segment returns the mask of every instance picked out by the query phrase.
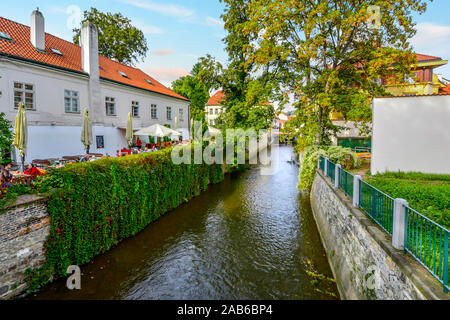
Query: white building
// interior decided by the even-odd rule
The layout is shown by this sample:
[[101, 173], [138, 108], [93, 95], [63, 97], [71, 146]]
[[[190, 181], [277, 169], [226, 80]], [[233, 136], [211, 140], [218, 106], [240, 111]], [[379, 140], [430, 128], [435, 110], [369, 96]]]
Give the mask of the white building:
[[[66, 155], [80, 155], [85, 152], [80, 139], [84, 108], [88, 109], [93, 125], [93, 144], [89, 152], [114, 155], [116, 150], [126, 146], [125, 131], [128, 113], [133, 112], [133, 129], [138, 130], [156, 123], [173, 127], [175, 117], [178, 117], [178, 129], [183, 135], [183, 139], [189, 139], [190, 101], [167, 88], [141, 70], [114, 61], [98, 54], [98, 38], [96, 26], [88, 22], [83, 24], [81, 34], [81, 47], [44, 32], [44, 16], [37, 10], [31, 14], [31, 27], [26, 26], [4, 18], [0, 17], [0, 112], [6, 113], [6, 118], [14, 124], [18, 102], [24, 101], [27, 112], [29, 142], [28, 142], [27, 160], [60, 157]], [[143, 142], [148, 141], [148, 137], [140, 137]]]
[[211, 96], [206, 105], [205, 112], [205, 118], [208, 125], [213, 126], [216, 124], [216, 120], [219, 116], [221, 114], [225, 112], [225, 108], [222, 102], [225, 96], [222, 90], [221, 90], [217, 92], [212, 96]]

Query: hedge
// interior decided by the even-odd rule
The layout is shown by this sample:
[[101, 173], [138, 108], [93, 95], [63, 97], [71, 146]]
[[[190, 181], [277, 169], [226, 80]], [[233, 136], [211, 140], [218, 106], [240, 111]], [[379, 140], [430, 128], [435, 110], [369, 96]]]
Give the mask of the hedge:
[[48, 212], [50, 216], [50, 233], [45, 244], [46, 259], [43, 266], [38, 269], [27, 270], [27, 281], [31, 292], [55, 278], [65, 275], [68, 265], [82, 265], [88, 262], [95, 256], [105, 252], [122, 240], [137, 233], [168, 211], [191, 199], [207, 189], [208, 184], [221, 182], [224, 177], [221, 164], [206, 165], [186, 164], [177, 165], [173, 164], [170, 157], [171, 149], [119, 158], [103, 159], [96, 161], [69, 165], [51, 172], [40, 188], [53, 187], [48, 204]]

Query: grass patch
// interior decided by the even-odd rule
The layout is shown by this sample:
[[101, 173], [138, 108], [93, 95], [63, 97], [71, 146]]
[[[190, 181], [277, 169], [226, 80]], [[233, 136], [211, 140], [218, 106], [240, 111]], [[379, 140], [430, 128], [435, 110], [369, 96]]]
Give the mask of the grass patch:
[[450, 175], [431, 174], [427, 174], [416, 172], [407, 173], [403, 172], [387, 172], [389, 173], [379, 174], [367, 177], [366, 181], [373, 186], [394, 198], [402, 198], [408, 201], [410, 207], [416, 210], [427, 217], [449, 229], [450, 227]]

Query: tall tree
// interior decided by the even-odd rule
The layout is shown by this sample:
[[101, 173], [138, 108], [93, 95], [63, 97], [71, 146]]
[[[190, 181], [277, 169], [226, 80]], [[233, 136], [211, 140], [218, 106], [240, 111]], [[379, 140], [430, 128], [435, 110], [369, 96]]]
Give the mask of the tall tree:
[[188, 98], [191, 102], [190, 109], [191, 113], [191, 117], [195, 120], [204, 120], [204, 108], [209, 98], [208, 88], [198, 79], [192, 75], [188, 75], [180, 78], [172, 82], [171, 86], [172, 90], [181, 95]]
[[[95, 8], [91, 7], [90, 11], [84, 11], [83, 22], [89, 21], [95, 24], [98, 29], [98, 37], [99, 53], [111, 59], [115, 59], [121, 63], [132, 65], [139, 61], [143, 60], [146, 56], [148, 48], [146, 39], [143, 32], [131, 24], [131, 20], [119, 13], [104, 13], [99, 11]], [[74, 32], [73, 40], [75, 44], [79, 44], [81, 29], [75, 27]]]
[[[330, 112], [341, 112], [346, 118], [360, 122], [371, 121], [370, 102], [372, 96], [385, 94], [384, 88], [376, 81], [382, 78], [394, 81], [402, 81], [404, 76], [409, 74], [415, 59], [408, 41], [415, 33], [412, 14], [416, 12], [421, 13], [426, 10], [426, 0], [299, 0], [244, 0], [247, 4], [248, 21], [240, 26], [240, 32], [251, 35], [259, 31], [258, 38], [244, 49], [249, 65], [257, 65], [261, 68], [265, 68], [271, 63], [275, 66], [271, 70], [279, 75], [283, 82], [284, 87], [294, 92], [298, 98], [297, 125], [298, 133], [306, 143], [322, 144], [334, 132], [339, 129], [333, 126], [329, 118]], [[368, 6], [377, 6], [380, 10], [381, 24], [373, 29], [370, 19], [375, 18]]]

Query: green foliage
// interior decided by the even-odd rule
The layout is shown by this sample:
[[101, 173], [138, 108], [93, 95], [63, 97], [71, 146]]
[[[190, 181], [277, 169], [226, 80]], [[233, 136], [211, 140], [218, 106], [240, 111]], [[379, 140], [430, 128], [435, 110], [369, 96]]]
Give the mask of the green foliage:
[[[378, 95], [386, 95], [384, 88], [375, 80], [382, 79], [403, 82], [403, 77], [411, 74], [411, 67], [416, 60], [409, 41], [415, 34], [414, 15], [422, 13], [426, 10], [428, 0], [374, 0], [366, 1], [344, 0], [312, 1], [272, 0], [223, 0], [231, 9], [236, 1], [245, 11], [245, 18], [235, 25], [234, 33], [252, 39], [241, 48], [246, 57], [245, 67], [257, 67], [268, 71], [274, 76], [280, 79], [284, 88], [296, 95], [298, 115], [303, 120], [297, 125], [304, 125], [303, 130], [296, 132], [298, 137], [305, 137], [308, 141], [305, 145], [312, 141], [316, 146], [327, 144], [323, 139], [332, 134], [335, 129], [329, 121], [329, 112], [341, 112], [346, 119], [365, 123], [370, 122], [371, 113], [370, 106], [371, 98]], [[367, 7], [371, 5], [379, 6], [381, 13], [381, 23], [379, 28], [370, 28], [371, 14]]]
[[13, 141], [12, 125], [11, 125], [10, 121], [7, 120], [6, 117], [5, 113], [1, 112], [0, 115], [0, 147], [1, 157], [0, 164], [4, 164], [12, 162], [10, 158], [5, 156], [10, 154]]
[[174, 164], [171, 159], [171, 148], [155, 152], [68, 165], [50, 172], [48, 178], [40, 183], [41, 190], [53, 190], [48, 203], [48, 212], [50, 216], [50, 232], [45, 244], [46, 261], [42, 268], [28, 271], [28, 280], [31, 290], [36, 290], [41, 284], [64, 275], [69, 265], [81, 265], [87, 263], [95, 256], [105, 252], [122, 240], [135, 234], [167, 212], [198, 195], [211, 183], [217, 183], [223, 180], [222, 165]]
[[445, 227], [450, 228], [450, 175], [427, 174], [419, 173], [390, 172], [388, 173], [375, 175], [368, 178], [368, 183], [394, 198], [402, 198], [408, 201], [410, 207]]
[[204, 120], [204, 108], [209, 98], [209, 93], [206, 86], [198, 79], [195, 77], [189, 75], [180, 78], [171, 83], [171, 87], [173, 91], [189, 99], [191, 102], [190, 108], [191, 116], [194, 120]]
[[[83, 22], [89, 21], [96, 25], [98, 30], [98, 41], [99, 53], [104, 56], [111, 59], [115, 59], [121, 63], [132, 65], [144, 59], [148, 48], [146, 39], [143, 32], [132, 25], [130, 19], [125, 17], [120, 13], [104, 13], [99, 11], [95, 8], [91, 7], [90, 11], [84, 11], [84, 15]], [[72, 30], [74, 33], [73, 40], [75, 44], [79, 44], [80, 40], [80, 35], [81, 29], [76, 28]]]
[[349, 165], [352, 167], [357, 167], [360, 165], [360, 161], [357, 157], [355, 153], [349, 148], [344, 148], [340, 146], [322, 146], [318, 147], [314, 146], [309, 147], [305, 148], [302, 158], [299, 177], [299, 184], [298, 188], [302, 191], [310, 190], [313, 183], [314, 178], [317, 167], [317, 165], [320, 155], [328, 158], [332, 162], [337, 164], [341, 164], [343, 167], [347, 165], [346, 160], [346, 155], [351, 155], [352, 163]]

